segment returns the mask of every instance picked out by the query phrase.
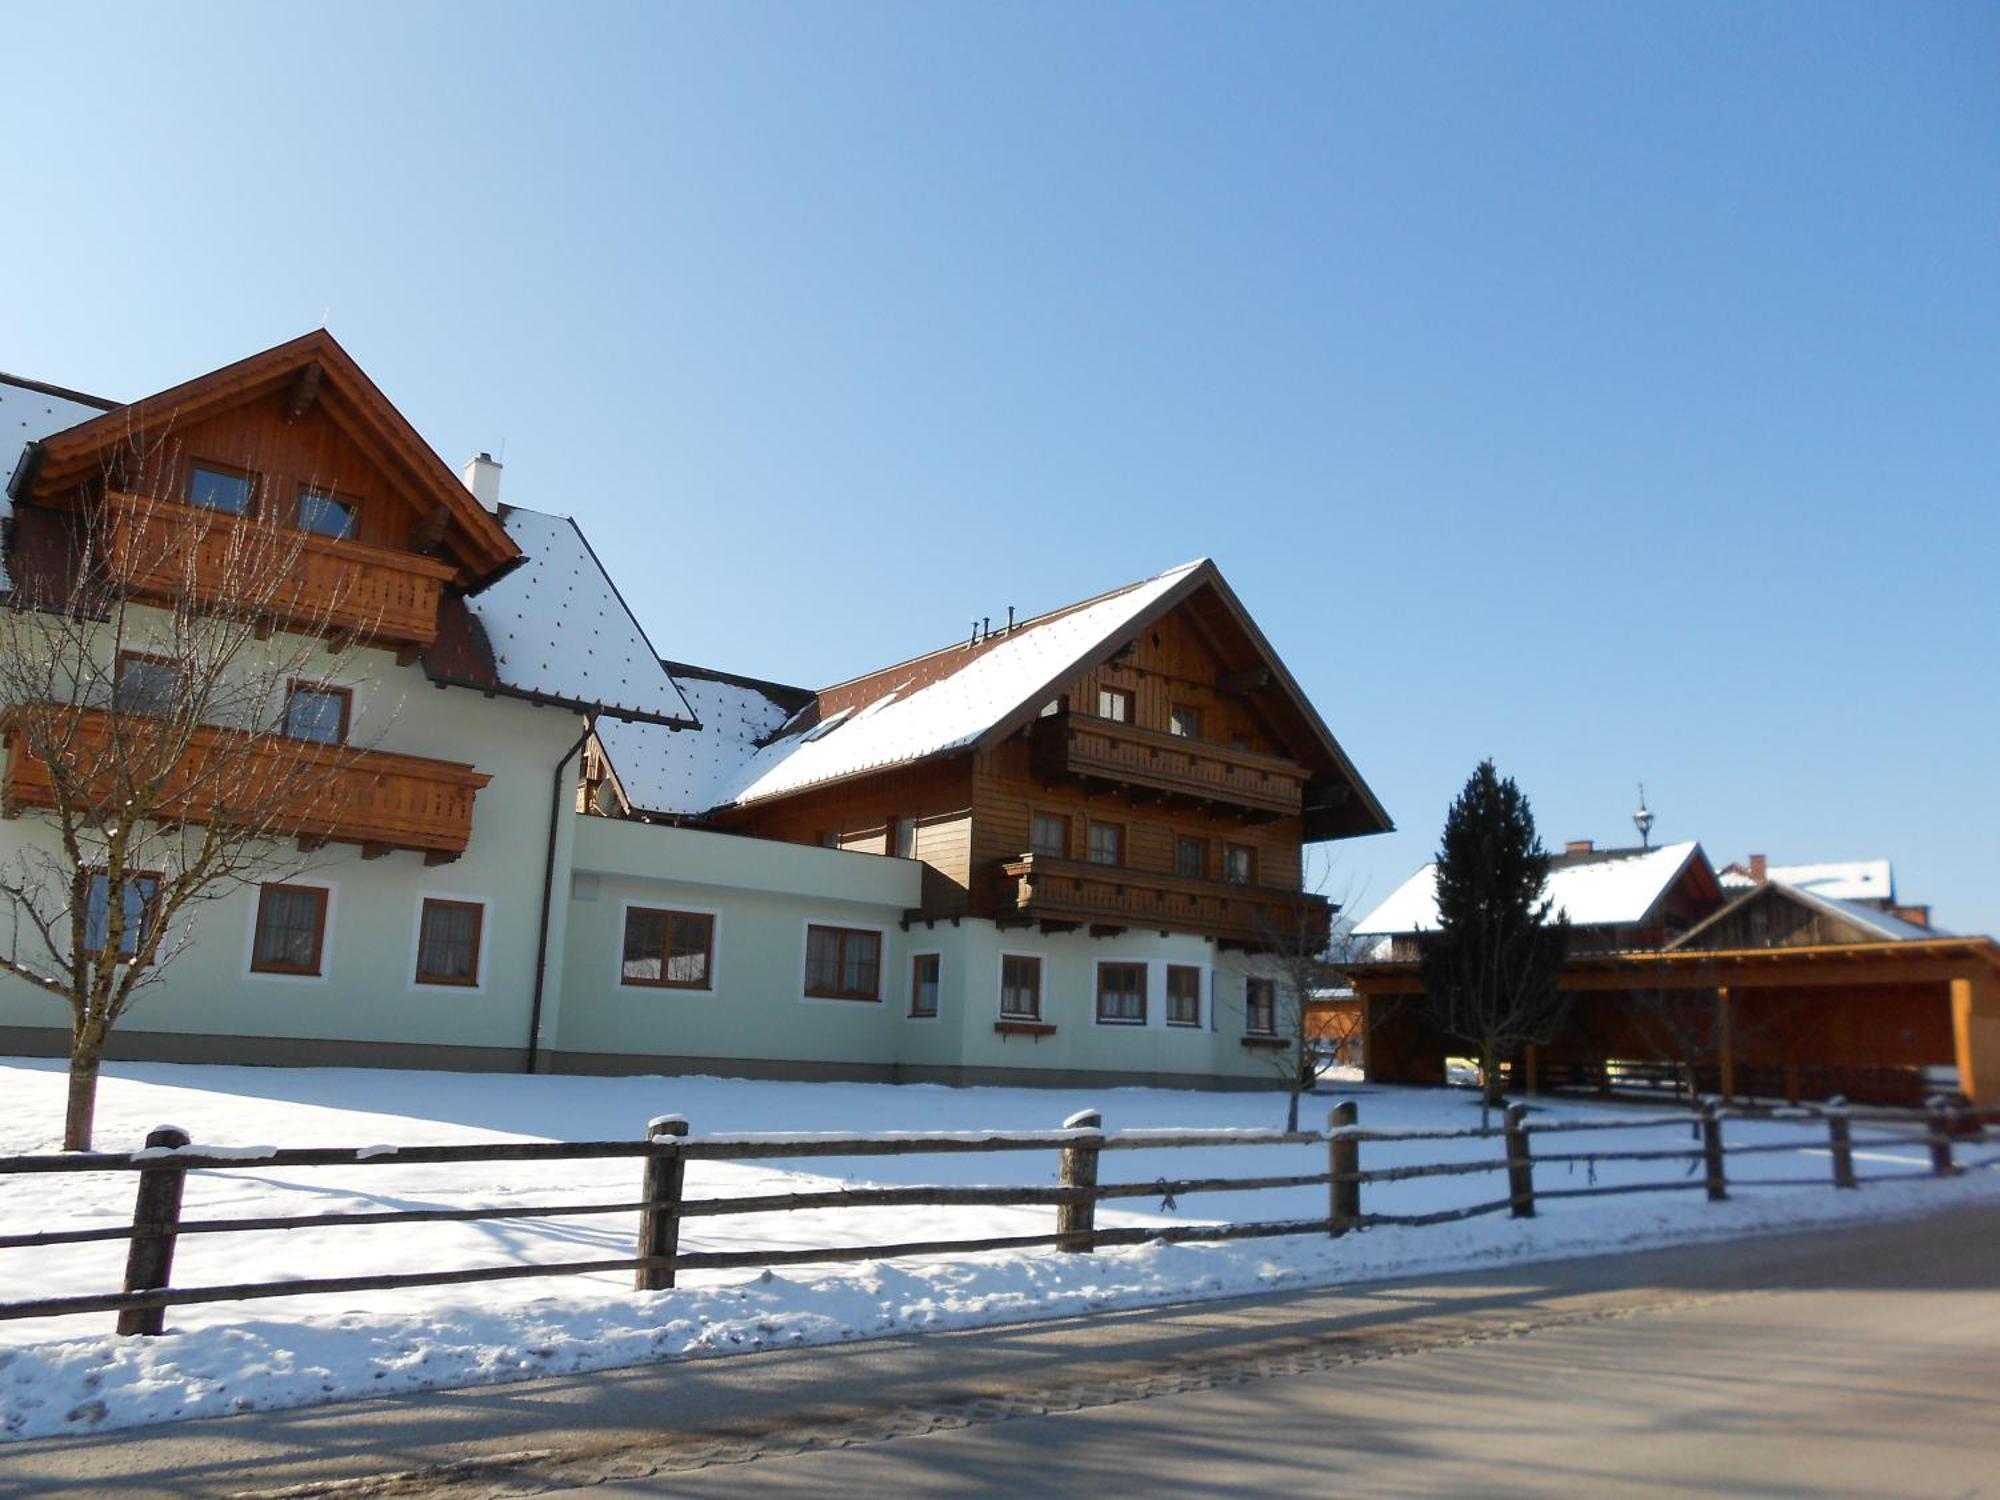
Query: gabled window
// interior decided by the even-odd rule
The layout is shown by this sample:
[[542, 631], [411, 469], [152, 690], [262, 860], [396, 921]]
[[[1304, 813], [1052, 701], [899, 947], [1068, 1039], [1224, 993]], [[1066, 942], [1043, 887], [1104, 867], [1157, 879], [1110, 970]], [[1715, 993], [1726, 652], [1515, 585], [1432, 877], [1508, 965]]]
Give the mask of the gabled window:
[[880, 968], [882, 938], [879, 932], [866, 929], [850, 929], [810, 925], [807, 930], [807, 958], [804, 990], [807, 997], [878, 1002], [881, 997]]
[[1199, 967], [1187, 965], [1169, 965], [1167, 969], [1167, 1024], [1174, 1026], [1199, 1027], [1201, 1019], [1201, 990], [1202, 972]]
[[1176, 736], [1200, 740], [1202, 732], [1202, 712], [1198, 707], [1176, 704], [1171, 708], [1170, 731]]
[[1246, 981], [1245, 1004], [1245, 1028], [1247, 1035], [1268, 1036], [1276, 1034], [1276, 982], [1267, 978], [1251, 978]]
[[117, 656], [114, 707], [121, 712], [152, 716], [169, 716], [186, 695], [185, 677], [177, 663], [166, 658], [133, 651], [124, 651]]
[[296, 516], [297, 524], [301, 529], [316, 535], [339, 539], [351, 539], [355, 536], [358, 519], [359, 502], [354, 499], [310, 486], [302, 486], [298, 495]]
[[1226, 883], [1237, 885], [1254, 885], [1256, 878], [1255, 850], [1248, 846], [1229, 844], [1224, 847], [1223, 876]]
[[1041, 984], [1042, 962], [1041, 957], [1030, 955], [1003, 955], [1001, 977], [1000, 1012], [1004, 1019], [1039, 1021], [1041, 1017]]
[[415, 981], [420, 984], [465, 987], [474, 987], [478, 984], [484, 908], [479, 902], [426, 898], [421, 907]]
[[704, 990], [712, 989], [714, 920], [711, 914], [632, 906], [626, 909], [620, 976], [621, 984], [627, 986]]
[[1104, 719], [1122, 723], [1133, 723], [1134, 694], [1129, 690], [1114, 688], [1100, 688], [1098, 695], [1098, 717]]
[[909, 1015], [914, 1018], [932, 1018], [937, 1016], [941, 976], [941, 955], [934, 953], [925, 953], [912, 956]]
[[1064, 859], [1069, 858], [1070, 832], [1070, 819], [1066, 815], [1038, 812], [1032, 815], [1030, 853], [1041, 858]]
[[1181, 835], [1176, 837], [1176, 872], [1179, 876], [1192, 879], [1206, 879], [1207, 851], [1206, 841], [1198, 837]]
[[328, 891], [322, 887], [274, 883], [260, 887], [251, 965], [252, 972], [318, 976], [322, 971]]
[[250, 515], [254, 503], [255, 479], [249, 472], [231, 467], [199, 461], [191, 466], [185, 496], [191, 505], [236, 515]]
[[351, 706], [351, 693], [348, 689], [315, 683], [294, 681], [288, 689], [285, 716], [285, 734], [292, 738], [327, 744], [340, 744], [346, 742]]
[[1088, 829], [1088, 856], [1091, 863], [1113, 866], [1123, 865], [1124, 861], [1124, 830], [1122, 825], [1092, 821]]
[[1100, 962], [1097, 967], [1097, 1020], [1102, 1023], [1125, 1024], [1145, 1024], [1147, 1008], [1147, 967], [1142, 963]]
[[[121, 903], [123, 922], [119, 945], [119, 956], [130, 960], [149, 936], [158, 914], [162, 878], [157, 873], [127, 871], [124, 880]], [[89, 953], [98, 953], [109, 941], [109, 878], [106, 872], [92, 872], [86, 908], [84, 946]]]

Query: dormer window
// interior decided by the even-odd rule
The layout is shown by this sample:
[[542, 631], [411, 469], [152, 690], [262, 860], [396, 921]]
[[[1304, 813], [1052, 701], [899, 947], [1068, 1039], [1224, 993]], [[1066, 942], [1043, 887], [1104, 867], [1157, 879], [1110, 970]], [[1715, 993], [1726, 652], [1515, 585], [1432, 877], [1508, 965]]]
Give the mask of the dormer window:
[[316, 535], [338, 539], [351, 539], [355, 534], [359, 506], [356, 500], [306, 485], [300, 489], [297, 506], [297, 524], [303, 530]]
[[254, 495], [254, 478], [248, 472], [209, 463], [197, 463], [191, 466], [187, 488], [187, 502], [192, 505], [235, 515], [249, 515]]

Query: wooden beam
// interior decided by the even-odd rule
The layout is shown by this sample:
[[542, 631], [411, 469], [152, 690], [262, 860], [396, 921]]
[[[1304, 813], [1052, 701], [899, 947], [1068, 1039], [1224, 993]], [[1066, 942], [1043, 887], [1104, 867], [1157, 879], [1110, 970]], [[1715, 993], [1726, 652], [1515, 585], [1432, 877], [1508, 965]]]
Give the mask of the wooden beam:
[[375, 860], [386, 856], [394, 852], [394, 846], [386, 843], [378, 842], [364, 842], [361, 846], [361, 856], [363, 860]]
[[302, 835], [297, 838], [297, 847], [300, 853], [311, 853], [316, 852], [326, 847], [330, 841], [327, 837], [319, 835]]
[[426, 852], [424, 856], [424, 865], [432, 867], [447, 865], [455, 862], [461, 857], [460, 853], [448, 850], [432, 850]]
[[412, 531], [412, 546], [420, 553], [434, 552], [441, 542], [451, 518], [449, 508], [439, 503]]
[[397, 651], [395, 660], [398, 667], [408, 667], [416, 664], [421, 660], [423, 653], [422, 648], [412, 645], [401, 648]]
[[1216, 691], [1226, 696], [1241, 697], [1269, 686], [1273, 677], [1268, 664], [1260, 664], [1250, 667], [1224, 672], [1216, 681]]
[[1128, 929], [1122, 925], [1093, 923], [1089, 926], [1089, 935], [1094, 938], [1109, 938], [1123, 935]]
[[322, 377], [322, 367], [315, 360], [301, 369], [292, 382], [285, 410], [285, 420], [292, 423], [305, 415], [315, 403], [319, 395]]

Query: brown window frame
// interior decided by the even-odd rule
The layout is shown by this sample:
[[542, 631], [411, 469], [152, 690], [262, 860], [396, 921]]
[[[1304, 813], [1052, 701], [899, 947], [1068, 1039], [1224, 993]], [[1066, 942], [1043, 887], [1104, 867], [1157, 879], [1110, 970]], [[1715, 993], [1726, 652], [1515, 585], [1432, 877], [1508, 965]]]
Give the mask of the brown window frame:
[[[1073, 858], [1074, 818], [1069, 814], [1030, 809], [1030, 835], [1028, 852], [1035, 857], [1066, 859]], [[1062, 848], [1059, 853], [1046, 853], [1036, 843], [1036, 821], [1045, 818], [1060, 822], [1063, 831]]]
[[[1208, 839], [1193, 835], [1175, 834], [1175, 874], [1182, 878], [1206, 880], [1210, 850]], [[1182, 855], [1190, 846], [1198, 853], [1197, 868], [1191, 873], [1183, 867]]]
[[[1087, 822], [1085, 851], [1087, 863], [1105, 868], [1124, 868], [1126, 864], [1126, 824], [1104, 820], [1091, 819]], [[1100, 829], [1109, 830], [1116, 835], [1116, 859], [1107, 861], [1097, 858], [1094, 835]]]
[[[1277, 1036], [1277, 988], [1275, 979], [1252, 977], [1246, 979], [1245, 1000], [1245, 1036], [1272, 1037]], [[1266, 1013], [1266, 1024], [1260, 1027], [1254, 1021], [1260, 1008]], [[1252, 998], [1261, 988], [1266, 997], [1260, 1004]]]
[[[1043, 1014], [1043, 992], [1044, 962], [1041, 955], [1012, 953], [1002, 953], [1001, 958], [999, 1001], [999, 1013], [1002, 1020], [1041, 1022]], [[1023, 964], [1031, 966], [1033, 977], [1032, 993], [1033, 1009], [1029, 1011], [1008, 1008], [1008, 968], [1009, 964]]]
[[112, 705], [115, 712], [137, 714], [142, 717], [153, 718], [160, 717], [129, 706], [119, 701], [127, 663], [141, 662], [166, 668], [176, 680], [176, 694], [185, 693], [188, 683], [188, 674], [183, 670], [180, 662], [169, 656], [135, 649], [121, 649], [116, 653], [112, 686]]
[[[414, 983], [427, 986], [474, 989], [480, 987], [485, 907], [484, 902], [454, 898], [424, 897], [420, 902], [416, 954], [414, 968]], [[429, 974], [423, 971], [425, 921], [433, 907], [471, 910], [473, 914], [469, 975], [463, 978]]]
[[[1257, 851], [1255, 846], [1236, 843], [1225, 843], [1222, 866], [1223, 883], [1243, 887], [1255, 887], [1257, 883]], [[1231, 856], [1238, 853], [1247, 856], [1247, 874], [1240, 881], [1230, 874]]]
[[[1200, 705], [1175, 703], [1170, 705], [1168, 731], [1176, 737], [1197, 741], [1202, 739], [1204, 715]], [[1179, 727], [1178, 722], [1181, 715], [1189, 715], [1192, 720], [1192, 729], [1184, 733]]]
[[[938, 1018], [942, 989], [942, 953], [937, 951], [915, 952], [910, 955], [910, 975], [908, 1019], [934, 1019]], [[917, 967], [927, 960], [935, 966], [935, 973], [932, 981], [933, 989], [930, 1008], [926, 1010], [919, 1009], [917, 1004], [920, 985]]]
[[[1166, 968], [1165, 1001], [1165, 1021], [1168, 1026], [1197, 1029], [1201, 1027], [1202, 987], [1202, 970], [1198, 965], [1170, 964]], [[1191, 1019], [1176, 1019], [1174, 984], [1176, 974], [1193, 975], [1193, 994], [1194, 1012]]]
[[[260, 885], [252, 937], [250, 967], [251, 973], [320, 978], [324, 976], [328, 910], [330, 893], [328, 887], [287, 882], [271, 882]], [[314, 954], [309, 966], [258, 962], [258, 938], [263, 928], [263, 915], [267, 898], [274, 891], [309, 894], [315, 898], [317, 913]]]
[[[712, 993], [714, 987], [716, 918], [714, 913], [633, 903], [624, 907], [621, 922], [619, 958], [619, 982], [621, 988], [661, 989]], [[625, 971], [630, 920], [636, 912], [663, 918], [663, 944], [659, 955], [660, 978], [631, 977]], [[673, 953], [674, 923], [676, 918], [701, 921], [706, 924], [706, 939], [703, 951], [703, 977], [698, 981], [672, 979], [667, 972]]]
[[[358, 541], [363, 502], [361, 498], [332, 488], [301, 481], [295, 488], [291, 521], [294, 528], [307, 535], [330, 541]], [[319, 497], [348, 507], [352, 523], [345, 537], [307, 527], [303, 519], [304, 503], [308, 496]]]
[[[348, 740], [352, 711], [353, 688], [307, 678], [294, 678], [287, 681], [283, 720], [284, 737], [301, 743], [345, 745]], [[337, 738], [332, 741], [323, 741], [292, 734], [291, 709], [293, 697], [301, 692], [340, 698], [340, 715]]]
[[[125, 871], [124, 880], [128, 887], [139, 881], [152, 881], [154, 886], [152, 897], [141, 901], [140, 928], [132, 936], [134, 953], [128, 954], [121, 950], [118, 956], [119, 962], [133, 962], [136, 958], [136, 950], [142, 937], [147, 936], [160, 919], [160, 906], [166, 882], [164, 872], [150, 869], [134, 869]], [[89, 865], [87, 872], [90, 882], [86, 895], [86, 902], [100, 878], [106, 882], [106, 919], [108, 936], [109, 906], [109, 871], [103, 867]], [[89, 926], [89, 912], [87, 903], [85, 917], [87, 938]], [[94, 954], [102, 944], [92, 944], [88, 950]]]
[[[1098, 689], [1097, 717], [1103, 720], [1130, 725], [1136, 723], [1136, 694], [1132, 689], [1104, 686]], [[1124, 710], [1123, 718], [1104, 712], [1106, 698], [1118, 699]]]
[[[883, 932], [872, 928], [839, 927], [830, 924], [808, 923], [807, 928], [805, 969], [803, 979], [803, 992], [806, 998], [862, 1003], [882, 1003], [882, 969], [887, 945]], [[851, 937], [868, 937], [876, 943], [873, 991], [867, 993], [842, 989], [817, 989], [813, 987], [811, 952], [812, 935], [815, 931], [833, 934], [838, 938], [835, 962], [836, 973], [844, 977], [847, 967], [847, 940]]]
[[[1142, 961], [1118, 960], [1099, 960], [1095, 967], [1095, 1020], [1098, 1025], [1144, 1027], [1148, 1022], [1150, 1007], [1149, 965]], [[1139, 1012], [1136, 1017], [1129, 1016], [1107, 1015], [1105, 1008], [1105, 972], [1111, 969], [1132, 970], [1139, 976], [1138, 988]]]
[[[186, 472], [180, 487], [180, 502], [194, 509], [224, 516], [254, 519], [259, 515], [266, 477], [259, 471], [240, 465], [198, 457], [190, 457], [187, 462]], [[247, 482], [248, 490], [245, 507], [241, 512], [229, 511], [195, 501], [192, 497], [196, 469], [204, 469], [241, 478]]]

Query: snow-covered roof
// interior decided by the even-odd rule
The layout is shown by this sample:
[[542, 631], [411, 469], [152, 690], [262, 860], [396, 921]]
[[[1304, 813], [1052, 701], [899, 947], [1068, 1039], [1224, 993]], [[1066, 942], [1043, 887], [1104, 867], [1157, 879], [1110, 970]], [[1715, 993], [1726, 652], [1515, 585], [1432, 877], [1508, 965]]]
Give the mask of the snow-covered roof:
[[509, 691], [585, 708], [600, 706], [610, 715], [638, 714], [693, 723], [697, 717], [572, 519], [517, 507], [502, 507], [501, 520], [509, 536], [526, 556], [523, 564], [465, 602], [491, 649], [498, 685]]
[[[1698, 843], [1689, 841], [1648, 850], [1613, 853], [1551, 868], [1542, 893], [1556, 911], [1566, 912], [1572, 926], [1625, 926], [1642, 922], [1699, 851]], [[1438, 925], [1435, 882], [1437, 866], [1434, 862], [1417, 871], [1354, 928], [1358, 936], [1385, 936], [1435, 930]]]
[[736, 735], [711, 736], [707, 732], [675, 734], [647, 725], [604, 726], [600, 739], [629, 801], [640, 811], [685, 814], [787, 794], [815, 785], [969, 746], [993, 726], [1078, 670], [1085, 659], [1144, 615], [1202, 562], [1181, 566], [1068, 610], [1027, 621], [987, 643], [959, 669], [941, 675], [933, 658], [910, 663], [908, 677], [899, 681], [894, 671], [878, 675], [882, 689], [871, 700], [759, 746]]
[[1920, 925], [1863, 903], [1820, 896], [1810, 891], [1803, 891], [1806, 895], [1822, 905], [1835, 910], [1858, 926], [1875, 933], [1886, 941], [1912, 941], [1947, 937], [1953, 935], [1940, 929]]
[[[103, 414], [113, 404], [73, 393], [65, 395], [0, 373], [0, 469], [10, 487], [29, 444]], [[0, 519], [12, 517], [12, 501], [4, 491], [0, 491]], [[12, 586], [0, 557], [0, 589]]]
[[780, 730], [809, 695], [670, 662], [667, 667], [700, 722], [700, 730], [677, 733], [655, 724], [602, 720], [597, 727], [598, 741], [617, 775], [620, 790], [633, 806], [648, 813], [676, 816], [696, 815], [722, 804], [760, 744]]
[[1891, 862], [1886, 859], [1769, 866], [1767, 878], [1816, 895], [1838, 901], [1894, 900], [1894, 883]]

